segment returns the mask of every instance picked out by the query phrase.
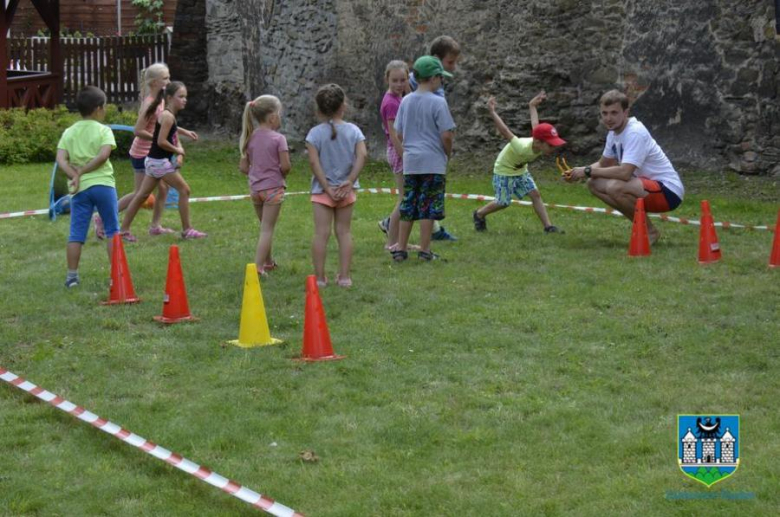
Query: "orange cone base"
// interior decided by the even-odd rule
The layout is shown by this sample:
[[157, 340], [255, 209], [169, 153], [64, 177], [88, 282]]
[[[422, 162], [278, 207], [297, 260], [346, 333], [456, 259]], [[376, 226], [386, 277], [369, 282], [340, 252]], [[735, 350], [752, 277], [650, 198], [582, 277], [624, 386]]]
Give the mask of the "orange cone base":
[[283, 344], [284, 341], [274, 338], [270, 338], [270, 342], [266, 343], [242, 343], [238, 340], [232, 340], [227, 342], [228, 344], [236, 346], [243, 348], [252, 348], [266, 346], [276, 345]]
[[99, 302], [103, 305], [112, 305], [127, 304], [131, 304], [140, 303], [141, 299], [137, 297], [136, 298], [132, 298], [123, 300], [111, 300]]
[[153, 319], [158, 322], [165, 324], [172, 324], [182, 322], [195, 322], [200, 321], [200, 319], [192, 316], [187, 316], [176, 318], [167, 318], [163, 316], [154, 316]]
[[333, 355], [320, 357], [319, 358], [303, 357], [299, 357], [295, 358], [296, 361], [313, 362], [326, 361], [330, 361], [339, 360], [347, 357], [342, 355], [337, 355]]

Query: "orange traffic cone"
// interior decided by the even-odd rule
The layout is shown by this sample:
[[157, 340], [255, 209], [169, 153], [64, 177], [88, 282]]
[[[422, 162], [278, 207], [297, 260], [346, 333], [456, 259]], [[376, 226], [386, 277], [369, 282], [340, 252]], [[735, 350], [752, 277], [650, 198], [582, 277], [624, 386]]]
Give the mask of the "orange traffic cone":
[[769, 262], [769, 267], [773, 268], [780, 267], [780, 209], [778, 212], [778, 216], [774, 231], [774, 237], [772, 249]]
[[141, 301], [136, 295], [130, 274], [120, 234], [116, 233], [113, 237], [112, 246], [111, 280], [109, 300], [101, 303], [105, 305], [137, 303]]
[[163, 311], [161, 316], [155, 316], [154, 320], [167, 324], [171, 324], [184, 321], [198, 321], [190, 313], [180, 260], [178, 246], [172, 244], [169, 251], [169, 261], [163, 307]]
[[629, 256], [633, 257], [642, 256], [647, 256], [651, 254], [644, 205], [644, 200], [640, 197], [636, 203], [629, 249]]
[[329, 332], [324, 311], [316, 282], [316, 276], [310, 274], [306, 281], [306, 299], [302, 354], [300, 359], [307, 361], [320, 361], [341, 359], [345, 356], [334, 355]]
[[700, 221], [700, 242], [698, 260], [700, 264], [704, 264], [716, 262], [721, 259], [721, 253], [712, 215], [711, 214], [709, 203], [707, 200], [701, 200], [701, 207], [702, 213]]

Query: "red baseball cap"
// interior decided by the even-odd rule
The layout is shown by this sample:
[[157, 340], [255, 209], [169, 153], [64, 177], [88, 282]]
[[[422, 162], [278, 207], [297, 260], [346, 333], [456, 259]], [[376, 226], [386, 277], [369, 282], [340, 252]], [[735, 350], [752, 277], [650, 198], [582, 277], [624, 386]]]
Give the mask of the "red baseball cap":
[[548, 123], [539, 123], [533, 130], [532, 135], [534, 139], [540, 140], [556, 147], [566, 144], [566, 141], [560, 138], [555, 127]]

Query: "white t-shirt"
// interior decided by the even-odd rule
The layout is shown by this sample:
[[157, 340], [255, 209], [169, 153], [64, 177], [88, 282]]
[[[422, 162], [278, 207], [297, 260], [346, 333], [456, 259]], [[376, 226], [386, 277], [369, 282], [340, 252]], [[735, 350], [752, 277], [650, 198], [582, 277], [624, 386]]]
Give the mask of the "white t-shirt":
[[616, 135], [614, 131], [608, 132], [603, 157], [616, 159], [620, 164], [628, 163], [637, 167], [633, 173], [635, 177], [643, 177], [660, 182], [683, 200], [684, 189], [681, 179], [668, 158], [643, 124], [632, 116], [621, 133]]

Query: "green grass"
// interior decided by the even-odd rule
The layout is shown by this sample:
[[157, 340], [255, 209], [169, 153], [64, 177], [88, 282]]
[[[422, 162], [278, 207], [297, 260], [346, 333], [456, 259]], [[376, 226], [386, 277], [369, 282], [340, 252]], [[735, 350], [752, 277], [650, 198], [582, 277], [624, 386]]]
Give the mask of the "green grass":
[[[470, 221], [477, 202], [448, 200], [446, 226], [461, 240], [434, 246], [448, 262], [392, 264], [375, 224], [394, 203], [390, 195], [360, 195], [354, 217], [354, 289], [329, 287], [321, 291], [334, 347], [346, 360], [306, 365], [292, 360], [301, 349], [305, 276], [310, 274], [311, 207], [306, 196], [290, 196], [284, 206], [273, 245], [280, 266], [262, 286], [271, 332], [287, 345], [246, 350], [223, 344], [237, 337], [245, 265], [253, 260], [258, 226], [249, 201], [193, 204], [193, 224], [211, 235], [198, 243], [145, 235], [150, 213], [142, 211], [133, 227], [141, 241], [126, 248], [136, 290], [144, 302], [136, 306], [104, 307], [109, 267], [103, 246], [91, 238], [83, 252], [80, 287], [67, 292], [63, 286], [68, 218], [51, 223], [44, 217], [0, 220], [0, 365], [94, 412], [307, 515], [662, 515], [775, 515], [779, 505], [777, 460], [780, 454], [779, 272], [766, 267], [773, 235], [766, 231], [719, 230], [723, 261], [704, 268], [697, 263], [698, 227], [659, 222], [663, 237], [649, 258], [627, 258], [629, 224], [616, 217], [552, 209], [551, 219], [568, 233], [545, 236], [530, 207], [514, 207], [489, 218], [489, 232], [476, 235]], [[247, 505], [3, 383], [0, 389], [0, 508], [7, 515], [255, 515]], [[706, 491], [677, 468], [675, 437], [677, 413], [741, 414], [741, 466], [733, 477], [711, 489], [755, 493], [754, 500], [666, 500], [666, 491]], [[771, 180], [688, 173], [686, 202], [673, 215], [697, 219], [699, 199], [710, 199], [715, 219], [748, 224], [774, 224], [779, 190]], [[205, 142], [193, 147], [184, 172], [196, 196], [246, 193], [232, 145]], [[0, 167], [1, 212], [45, 207], [50, 164]], [[179, 244], [191, 309], [201, 322], [161, 328], [151, 318], [161, 312], [169, 244]], [[490, 194], [489, 160], [456, 163], [447, 184], [449, 192]], [[546, 202], [600, 206], [582, 187], [560, 184], [551, 168], [537, 166], [534, 173]], [[390, 186], [392, 179], [384, 164], [370, 164], [363, 177], [363, 186]], [[289, 191], [307, 189], [308, 167], [297, 159]], [[115, 161], [122, 193], [132, 179], [128, 162]], [[336, 243], [331, 242], [327, 271], [335, 277]], [[302, 462], [300, 452], [313, 451], [320, 461]], [[176, 227], [178, 214], [168, 211], [165, 222]]]

